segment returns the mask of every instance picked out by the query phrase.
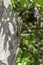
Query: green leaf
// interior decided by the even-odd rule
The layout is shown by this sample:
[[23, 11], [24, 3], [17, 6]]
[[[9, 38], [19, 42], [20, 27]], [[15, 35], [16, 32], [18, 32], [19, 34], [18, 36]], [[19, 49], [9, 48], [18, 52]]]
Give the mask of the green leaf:
[[33, 0], [33, 2], [41, 5], [42, 3], [43, 5], [43, 0]]

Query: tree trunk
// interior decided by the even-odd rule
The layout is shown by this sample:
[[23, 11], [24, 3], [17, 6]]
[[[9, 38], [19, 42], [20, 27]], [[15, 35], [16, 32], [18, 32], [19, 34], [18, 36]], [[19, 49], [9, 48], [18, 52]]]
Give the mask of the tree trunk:
[[18, 22], [15, 17], [16, 17], [16, 15], [13, 10], [12, 8], [11, 1], [12, 0], [0, 0], [0, 65], [14, 65], [15, 63], [16, 57], [18, 53], [19, 39], [20, 41], [18, 34], [17, 36], [18, 32]]

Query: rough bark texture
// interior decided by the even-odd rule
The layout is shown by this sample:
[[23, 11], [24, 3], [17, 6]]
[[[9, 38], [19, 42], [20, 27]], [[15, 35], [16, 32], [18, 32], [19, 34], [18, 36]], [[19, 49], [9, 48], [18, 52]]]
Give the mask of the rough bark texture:
[[15, 18], [17, 18], [15, 13], [13, 11], [11, 4], [11, 0], [0, 0], [0, 65], [14, 65], [15, 63], [16, 58], [18, 51], [19, 42], [17, 41], [19, 41], [18, 30], [18, 20]]

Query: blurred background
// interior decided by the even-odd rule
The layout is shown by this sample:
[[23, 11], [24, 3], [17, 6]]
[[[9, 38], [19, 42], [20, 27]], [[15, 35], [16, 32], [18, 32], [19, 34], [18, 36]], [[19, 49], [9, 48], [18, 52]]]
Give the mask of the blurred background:
[[[18, 27], [19, 29], [20, 42], [19, 51], [16, 61], [16, 65], [43, 65], [43, 0], [11, 0], [12, 5], [14, 12], [18, 13], [18, 18], [20, 19]], [[22, 23], [21, 21], [22, 19]]]

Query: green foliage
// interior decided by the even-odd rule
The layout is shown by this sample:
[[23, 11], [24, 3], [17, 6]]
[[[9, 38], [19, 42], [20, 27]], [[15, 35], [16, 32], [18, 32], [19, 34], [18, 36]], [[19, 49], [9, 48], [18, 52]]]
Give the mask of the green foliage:
[[[42, 8], [41, 9], [43, 9], [43, 0], [40, 1], [40, 0], [33, 0], [32, 3], [29, 3], [29, 0], [11, 0], [13, 8], [17, 12], [21, 11], [22, 9], [26, 8], [26, 9], [28, 9], [28, 7], [33, 7], [33, 5], [32, 4], [37, 4], [38, 7], [40, 7], [41, 6]], [[33, 8], [31, 8], [32, 10]], [[31, 5], [32, 5], [32, 6]], [[40, 8], [39, 8], [40, 9]]]
[[27, 8], [28, 6], [28, 0], [11, 0], [12, 4], [14, 10], [18, 12], [19, 10], [20, 12], [23, 8]]
[[[34, 45], [38, 45], [38, 43], [43, 43], [43, 30], [39, 28], [41, 28], [40, 24], [43, 22], [43, 0], [39, 1], [41, 0], [34, 0], [31, 2], [28, 1], [30, 0], [11, 0], [12, 4], [12, 6], [15, 12], [16, 10], [17, 14], [19, 11], [19, 17], [20, 15], [23, 21], [21, 33], [24, 34], [24, 33], [27, 34], [27, 33], [30, 35], [26, 36], [22, 36], [21, 39], [20, 47], [20, 51], [16, 60], [16, 65], [37, 65], [35, 64], [40, 65], [39, 60], [39, 56], [38, 55], [40, 54], [36, 53], [39, 51], [39, 45], [38, 47]], [[36, 6], [41, 17], [37, 20], [34, 16], [34, 7]], [[27, 11], [27, 12], [26, 13], [26, 11]]]
[[33, 0], [33, 2], [40, 5], [41, 4], [43, 4], [43, 0], [39, 1], [41, 0]]

